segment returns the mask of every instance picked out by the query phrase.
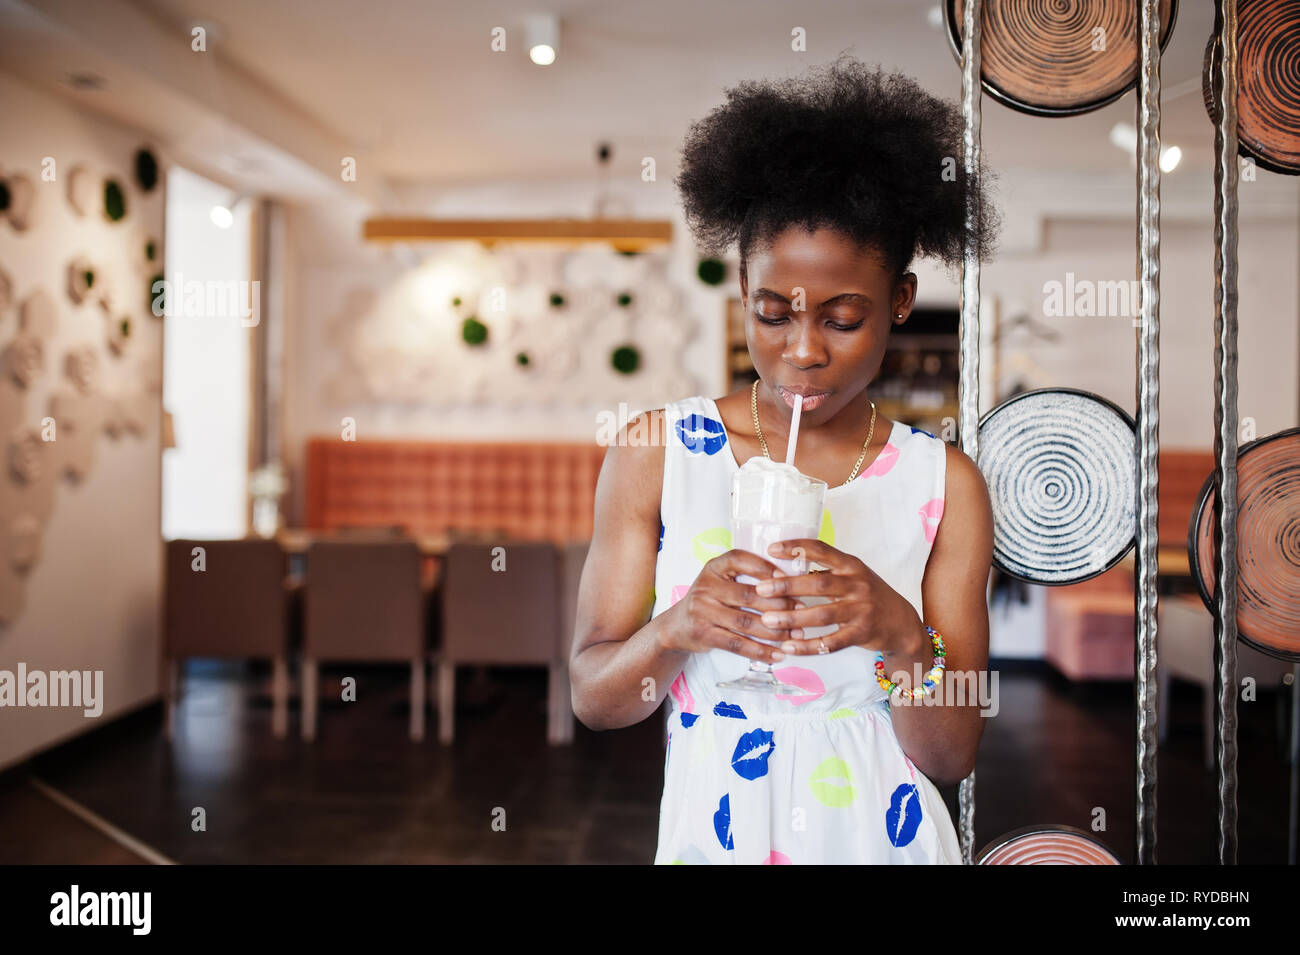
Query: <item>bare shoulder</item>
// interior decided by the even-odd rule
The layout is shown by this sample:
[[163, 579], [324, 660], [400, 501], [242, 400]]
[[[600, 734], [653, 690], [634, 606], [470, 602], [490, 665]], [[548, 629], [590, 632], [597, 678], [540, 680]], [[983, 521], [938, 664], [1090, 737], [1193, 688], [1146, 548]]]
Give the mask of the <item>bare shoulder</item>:
[[978, 542], [982, 551], [986, 542], [991, 550], [993, 521], [990, 495], [983, 475], [974, 461], [955, 444], [945, 442], [945, 517], [960, 515], [960, 521], [941, 521], [936, 546], [957, 537], [971, 543]]
[[988, 496], [987, 487], [982, 474], [975, 462], [954, 443], [943, 442], [946, 456], [946, 492], [950, 493], [954, 492], [966, 497], [983, 497], [987, 500]]
[[667, 436], [665, 432], [666, 409], [661, 408], [642, 412], [626, 422], [608, 444], [598, 483], [597, 494], [597, 510], [601, 510], [600, 504], [620, 501], [634, 513], [641, 514], [652, 509], [657, 513], [660, 501]]

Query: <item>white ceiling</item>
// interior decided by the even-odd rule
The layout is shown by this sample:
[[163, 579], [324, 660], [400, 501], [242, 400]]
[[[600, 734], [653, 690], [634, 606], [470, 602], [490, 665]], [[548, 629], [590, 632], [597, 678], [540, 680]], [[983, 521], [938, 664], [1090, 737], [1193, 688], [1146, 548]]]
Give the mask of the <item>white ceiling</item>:
[[[382, 187], [419, 183], [443, 186], [500, 179], [546, 181], [594, 176], [596, 143], [613, 144], [612, 174], [635, 175], [642, 155], [656, 156], [660, 181], [672, 175], [686, 127], [723, 100], [723, 89], [743, 80], [796, 74], [845, 50], [862, 59], [907, 72], [931, 91], [957, 101], [961, 72], [941, 27], [932, 26], [929, 0], [803, 0], [799, 3], [746, 0], [480, 0], [100, 0], [94, 11], [113, 7], [137, 17], [129, 63], [106, 18], [59, 55], [29, 56], [30, 40], [0, 45], [10, 66], [108, 111], [136, 116], [143, 129], [163, 120], [146, 87], [152, 75], [159, 99], [188, 82], [216, 113], [225, 105], [234, 113], [253, 95], [282, 119], [261, 130], [261, 140], [274, 139], [290, 117], [300, 140], [310, 131], [313, 144], [297, 157], [337, 182], [338, 154], [356, 155], [383, 178]], [[1020, 171], [1037, 176], [1110, 175], [1133, 182], [1132, 162], [1107, 139], [1115, 122], [1134, 122], [1135, 96], [1132, 92], [1103, 110], [1067, 119], [1033, 118], [983, 98], [983, 150], [1005, 180]], [[1164, 143], [1181, 145], [1185, 160], [1164, 185], [1194, 177], [1203, 196], [1212, 170], [1213, 133], [1201, 101], [1201, 63], [1214, 18], [1209, 0], [1184, 0], [1162, 66]], [[273, 150], [257, 157], [257, 135], [240, 145], [236, 121], [214, 143], [191, 124], [186, 134], [233, 176], [277, 164]], [[93, 15], [89, 0], [0, 0], [0, 30], [18, 21], [7, 12], [37, 13], [68, 33]], [[521, 38], [525, 15], [544, 10], [560, 16], [562, 33], [557, 62], [543, 69], [530, 63]], [[106, 90], [71, 94], [64, 79], [80, 55], [110, 73]], [[173, 43], [184, 52], [193, 23], [208, 25], [210, 53], [223, 69], [206, 71], [192, 59], [176, 60]], [[507, 29], [508, 51], [492, 53], [489, 32], [498, 25]], [[114, 89], [114, 71], [136, 72], [129, 97]], [[790, 31], [805, 28], [809, 53], [790, 51]]]
[[[608, 138], [625, 168], [635, 168], [642, 155], [674, 156], [688, 123], [722, 100], [722, 89], [742, 79], [794, 74], [847, 48], [859, 58], [908, 72], [934, 93], [959, 98], [961, 73], [942, 30], [931, 25], [926, 0], [803, 0], [799, 4], [745, 0], [495, 0], [484, 2], [406, 0], [136, 0], [161, 20], [183, 26], [198, 22], [216, 25], [215, 49], [364, 153], [392, 180], [462, 180], [482, 177], [553, 178], [584, 174], [592, 169], [595, 143]], [[1133, 118], [1134, 95], [1087, 117], [1056, 121], [1058, 135], [1043, 135], [1045, 123], [986, 100], [984, 133], [988, 155], [1000, 162], [1095, 170], [1127, 168], [1106, 135], [1116, 119]], [[1164, 138], [1171, 141], [1208, 122], [1199, 98], [1202, 55], [1213, 22], [1210, 2], [1184, 0], [1162, 70], [1164, 85], [1191, 93], [1165, 102]], [[561, 17], [561, 46], [556, 64], [543, 68], [530, 63], [522, 41], [523, 17], [543, 10]], [[808, 53], [790, 51], [790, 32], [797, 25], [807, 30]], [[497, 25], [506, 28], [508, 51], [491, 52], [489, 31]]]

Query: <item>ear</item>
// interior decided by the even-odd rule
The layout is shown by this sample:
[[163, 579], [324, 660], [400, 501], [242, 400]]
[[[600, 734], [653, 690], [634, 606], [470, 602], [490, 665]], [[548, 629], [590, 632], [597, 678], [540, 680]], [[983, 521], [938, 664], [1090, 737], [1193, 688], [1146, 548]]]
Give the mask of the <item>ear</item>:
[[896, 325], [902, 325], [907, 319], [915, 304], [917, 284], [917, 275], [912, 272], [906, 272], [899, 280], [895, 287], [893, 299], [893, 313], [891, 317], [891, 322]]

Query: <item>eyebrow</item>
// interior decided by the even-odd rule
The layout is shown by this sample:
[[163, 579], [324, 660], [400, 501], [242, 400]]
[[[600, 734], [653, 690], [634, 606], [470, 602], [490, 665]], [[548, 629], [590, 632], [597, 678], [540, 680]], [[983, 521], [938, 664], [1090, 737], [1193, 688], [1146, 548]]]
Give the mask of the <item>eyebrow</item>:
[[[841, 293], [821, 303], [818, 308], [837, 303], [856, 304], [871, 306], [871, 299], [866, 295], [859, 293]], [[776, 291], [766, 288], [760, 288], [754, 292], [753, 298], [767, 297], [775, 298], [790, 305], [790, 300]]]

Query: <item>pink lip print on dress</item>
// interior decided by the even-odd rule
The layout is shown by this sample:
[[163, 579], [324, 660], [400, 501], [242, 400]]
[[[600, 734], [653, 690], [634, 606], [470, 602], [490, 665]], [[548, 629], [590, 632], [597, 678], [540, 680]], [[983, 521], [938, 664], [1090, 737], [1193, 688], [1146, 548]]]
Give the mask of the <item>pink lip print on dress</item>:
[[892, 470], [899, 457], [900, 449], [891, 443], [887, 443], [880, 451], [876, 459], [859, 475], [859, 479], [864, 479], [870, 477], [882, 477]]
[[673, 585], [670, 596], [670, 606], [674, 604], [684, 597], [688, 591], [689, 593], [690, 585]]
[[686, 681], [683, 671], [676, 678], [669, 688], [678, 705], [681, 715], [683, 726], [689, 728], [698, 717], [695, 713], [695, 701]]
[[944, 508], [944, 498], [934, 498], [926, 503], [918, 512], [922, 520], [925, 536], [928, 543], [933, 544]]
[[793, 864], [787, 855], [776, 850], [772, 850], [768, 857], [760, 864], [765, 865], [789, 865]]
[[775, 700], [788, 701], [796, 706], [800, 706], [822, 697], [825, 693], [825, 684], [816, 672], [806, 668], [794, 666], [788, 666], [774, 670], [777, 679], [785, 683], [789, 683], [799, 687], [804, 690], [805, 694], [796, 696], [779, 693], [775, 694]]

